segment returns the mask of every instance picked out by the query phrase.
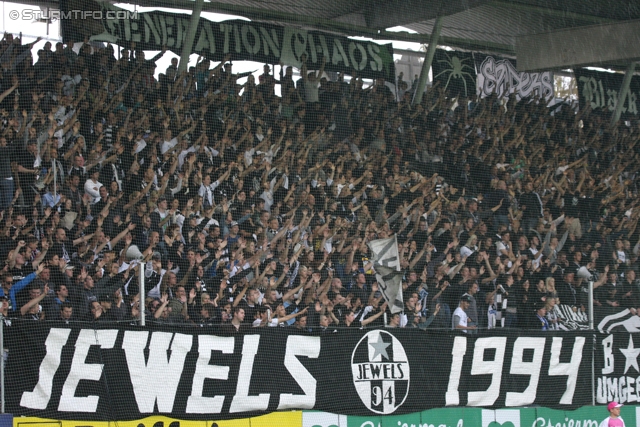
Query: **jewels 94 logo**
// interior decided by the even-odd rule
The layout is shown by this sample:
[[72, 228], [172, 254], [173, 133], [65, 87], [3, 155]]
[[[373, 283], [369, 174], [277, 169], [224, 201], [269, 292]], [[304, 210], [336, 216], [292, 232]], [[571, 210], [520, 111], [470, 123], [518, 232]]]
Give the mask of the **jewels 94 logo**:
[[396, 411], [405, 401], [408, 395], [410, 380], [410, 370], [407, 355], [400, 341], [390, 333], [383, 330], [372, 330], [362, 337], [353, 351], [351, 362], [354, 385], [360, 398], [367, 408], [373, 412], [380, 414], [390, 414]]

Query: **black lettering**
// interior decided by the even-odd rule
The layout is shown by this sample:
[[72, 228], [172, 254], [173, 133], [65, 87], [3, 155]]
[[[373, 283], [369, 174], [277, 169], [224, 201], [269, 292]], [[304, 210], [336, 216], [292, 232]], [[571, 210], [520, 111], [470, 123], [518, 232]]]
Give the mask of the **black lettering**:
[[404, 373], [402, 369], [402, 364], [398, 363], [397, 365], [396, 363], [397, 370], [399, 371], [399, 375], [398, 379], [404, 379]]
[[380, 377], [380, 366], [381, 365], [371, 364], [369, 365], [372, 373], [372, 378], [374, 378], [375, 379]]

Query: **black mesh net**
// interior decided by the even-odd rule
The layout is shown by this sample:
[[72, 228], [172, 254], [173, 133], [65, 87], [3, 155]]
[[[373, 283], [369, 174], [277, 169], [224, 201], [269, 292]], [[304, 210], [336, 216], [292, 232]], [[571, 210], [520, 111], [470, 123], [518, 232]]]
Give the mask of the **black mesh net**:
[[[639, 244], [637, 183], [639, 126], [635, 116], [635, 79], [620, 121], [611, 123], [616, 105], [608, 88], [619, 85], [621, 78], [583, 72], [579, 80], [580, 103], [574, 97], [576, 82], [566, 84], [551, 72], [521, 73], [515, 60], [484, 52], [438, 49], [433, 56], [432, 81], [425, 87], [419, 76], [421, 63], [398, 55], [386, 44], [261, 22], [199, 20], [191, 50], [200, 56], [189, 67], [180, 67], [178, 56], [186, 42], [171, 31], [188, 28], [190, 16], [151, 11], [126, 14], [112, 5], [87, 5], [90, 17], [62, 20], [64, 42], [27, 41], [8, 32], [0, 42], [0, 243], [2, 310], [7, 328], [32, 322], [41, 346], [50, 332], [42, 322], [91, 328], [138, 329], [143, 320], [150, 328], [193, 331], [197, 326], [225, 336], [270, 326], [288, 329], [282, 336], [389, 327], [424, 331], [457, 329], [463, 333], [502, 334], [506, 329], [580, 331], [588, 328], [588, 307], [593, 301], [596, 323], [608, 315], [634, 316], [640, 307], [640, 290], [636, 278]], [[260, 71], [246, 70], [243, 61], [259, 61]], [[568, 98], [554, 99], [554, 85], [567, 85], [559, 89]], [[63, 13], [73, 13], [78, 4], [63, 4]], [[592, 300], [587, 283], [595, 282]]]

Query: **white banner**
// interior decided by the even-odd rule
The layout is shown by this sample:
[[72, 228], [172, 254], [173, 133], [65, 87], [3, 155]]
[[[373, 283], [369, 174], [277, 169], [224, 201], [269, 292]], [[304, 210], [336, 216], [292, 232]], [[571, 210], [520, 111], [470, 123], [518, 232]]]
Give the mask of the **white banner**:
[[374, 267], [376, 271], [376, 279], [379, 284], [379, 288], [392, 313], [403, 312], [402, 276], [397, 241], [395, 236], [391, 238], [374, 240], [368, 244], [373, 253], [374, 263]]

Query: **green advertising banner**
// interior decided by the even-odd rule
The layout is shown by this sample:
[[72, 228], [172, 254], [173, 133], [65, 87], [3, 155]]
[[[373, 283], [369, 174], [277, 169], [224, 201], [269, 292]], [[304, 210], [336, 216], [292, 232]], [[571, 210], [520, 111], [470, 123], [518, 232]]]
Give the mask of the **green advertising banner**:
[[[395, 416], [373, 416], [369, 417], [340, 415], [321, 412], [304, 411], [302, 418], [302, 427], [599, 427], [601, 422], [609, 415], [604, 405], [593, 407], [583, 407], [574, 411], [567, 411], [544, 408], [528, 408], [489, 410], [478, 408], [448, 408], [427, 410], [422, 412]], [[626, 427], [640, 427], [638, 416], [640, 412], [640, 407], [632, 406], [624, 406], [621, 411], [621, 417], [624, 421]]]

